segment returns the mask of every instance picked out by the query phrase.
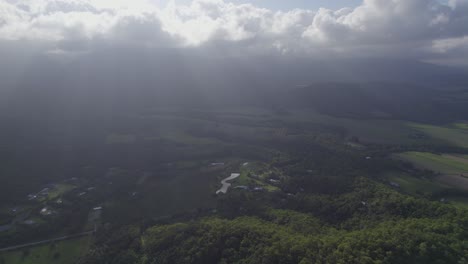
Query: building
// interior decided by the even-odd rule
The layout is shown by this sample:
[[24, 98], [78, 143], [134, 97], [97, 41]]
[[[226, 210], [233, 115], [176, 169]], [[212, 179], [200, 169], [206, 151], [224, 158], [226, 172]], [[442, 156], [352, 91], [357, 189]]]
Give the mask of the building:
[[48, 216], [52, 214], [53, 214], [53, 212], [50, 208], [46, 207], [45, 207], [41, 209], [40, 214], [44, 216]]

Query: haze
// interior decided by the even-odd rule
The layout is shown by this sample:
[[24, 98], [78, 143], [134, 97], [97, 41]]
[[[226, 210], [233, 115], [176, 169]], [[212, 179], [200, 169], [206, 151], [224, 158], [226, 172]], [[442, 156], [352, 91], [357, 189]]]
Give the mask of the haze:
[[468, 209], [468, 0], [335, 0], [331, 1], [281, 0], [0, 0], [0, 263], [16, 264], [39, 263], [62, 264], [149, 263], [275, 263], [279, 264], [332, 263], [467, 263]]

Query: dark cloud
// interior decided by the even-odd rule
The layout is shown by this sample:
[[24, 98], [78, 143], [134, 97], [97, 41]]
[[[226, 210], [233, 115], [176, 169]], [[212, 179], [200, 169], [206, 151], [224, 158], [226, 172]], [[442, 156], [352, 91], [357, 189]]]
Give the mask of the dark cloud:
[[445, 53], [448, 57], [467, 57], [466, 40], [468, 33], [468, 0], [451, 0], [447, 5], [435, 0], [365, 0], [357, 8], [307, 10], [299, 9], [283, 12], [260, 8], [250, 4], [235, 4], [220, 0], [195, 0], [189, 5], [177, 5], [173, 3], [162, 9], [150, 4], [143, 0], [130, 1], [84, 0], [36, 0], [12, 1], [0, 0], [0, 38], [8, 40], [50, 42], [50, 49], [44, 52], [58, 54], [86, 52], [105, 41], [126, 45], [160, 48], [165, 47], [189, 50], [196, 49], [218, 51], [231, 55], [248, 53], [262, 55], [274, 53], [286, 56], [298, 55], [319, 58], [339, 56], [346, 58], [351, 57], [390, 57], [411, 58], [427, 61], [437, 59], [441, 62]]

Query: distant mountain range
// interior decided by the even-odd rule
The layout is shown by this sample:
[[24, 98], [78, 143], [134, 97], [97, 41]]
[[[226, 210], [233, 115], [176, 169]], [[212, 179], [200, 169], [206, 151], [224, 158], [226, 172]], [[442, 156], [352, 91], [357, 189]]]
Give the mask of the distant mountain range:
[[[7, 113], [26, 114], [32, 111], [48, 115], [74, 113], [117, 112], [162, 105], [192, 107], [222, 107], [226, 105], [280, 105], [287, 107], [297, 105], [314, 107], [321, 111], [331, 114], [366, 117], [380, 114], [389, 118], [406, 118], [419, 119], [430, 114], [432, 120], [442, 120], [447, 117], [460, 118], [466, 116], [462, 104], [466, 103], [459, 96], [460, 88], [468, 87], [468, 70], [413, 61], [372, 59], [314, 60], [306, 58], [260, 57], [244, 57], [228, 58], [196, 53], [182, 54], [173, 50], [162, 50], [158, 52], [143, 50], [128, 52], [114, 49], [100, 54], [86, 54], [61, 60], [46, 55], [33, 57], [28, 63], [24, 63], [25, 69], [9, 69], [9, 75], [2, 74], [2, 97], [8, 99], [0, 101]], [[436, 114], [446, 108], [449, 114]]]

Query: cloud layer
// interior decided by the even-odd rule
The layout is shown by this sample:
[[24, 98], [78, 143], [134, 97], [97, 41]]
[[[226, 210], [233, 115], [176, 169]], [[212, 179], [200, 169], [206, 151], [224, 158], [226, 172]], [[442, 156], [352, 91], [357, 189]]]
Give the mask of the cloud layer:
[[466, 58], [468, 53], [468, 0], [450, 0], [447, 5], [434, 0], [364, 0], [362, 4], [355, 8], [307, 10], [297, 9], [285, 12], [260, 8], [250, 4], [235, 4], [220, 0], [195, 0], [189, 5], [178, 5], [172, 2], [162, 9], [144, 0], [123, 1], [109, 0], [0, 0], [0, 39], [6, 41], [29, 41], [45, 43], [48, 52], [57, 54], [76, 53], [89, 51], [97, 43], [115, 43], [125, 45], [143, 45], [147, 47], [159, 47], [189, 49], [196, 48], [210, 50], [215, 48], [234, 53], [271, 53], [319, 56], [372, 56], [413, 57], [417, 59], [449, 62], [462, 57]]

